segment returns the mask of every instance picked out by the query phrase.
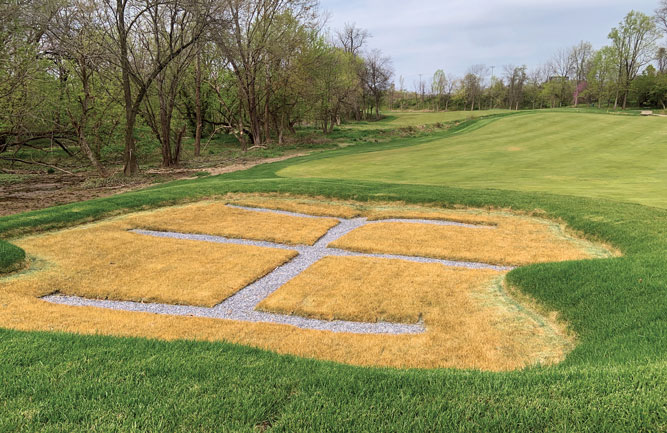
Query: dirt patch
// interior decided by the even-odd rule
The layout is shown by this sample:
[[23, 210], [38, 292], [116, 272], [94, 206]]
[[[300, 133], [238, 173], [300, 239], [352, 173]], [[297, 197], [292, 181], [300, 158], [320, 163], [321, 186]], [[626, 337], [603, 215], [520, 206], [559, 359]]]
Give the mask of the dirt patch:
[[211, 175], [216, 175], [239, 171], [248, 169], [258, 165], [283, 161], [289, 159], [307, 155], [310, 153], [308, 152], [302, 152], [278, 157], [268, 158], [257, 161], [253, 161], [240, 163], [224, 166], [215, 167], [206, 169]]
[[91, 182], [91, 178], [84, 175], [79, 176], [60, 173], [50, 174], [42, 172], [23, 170], [11, 170], [12, 174], [21, 178], [20, 182], [0, 182], [0, 217], [54, 206], [110, 196], [130, 191], [140, 190], [161, 183], [176, 180], [195, 178], [197, 173], [204, 172], [215, 175], [245, 170], [261, 164], [276, 162], [296, 157], [307, 155], [306, 151], [277, 157], [224, 164], [212, 167], [179, 169], [152, 169], [146, 170], [139, 176], [135, 178], [123, 178], [118, 180], [115, 185], [113, 181]]

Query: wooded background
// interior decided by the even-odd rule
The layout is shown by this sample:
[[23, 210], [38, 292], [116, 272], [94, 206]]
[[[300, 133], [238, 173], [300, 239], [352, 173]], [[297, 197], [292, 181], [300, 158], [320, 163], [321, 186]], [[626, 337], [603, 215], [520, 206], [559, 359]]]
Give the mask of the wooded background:
[[242, 151], [282, 144], [305, 124], [327, 134], [343, 122], [381, 118], [379, 109], [458, 110], [543, 108], [585, 104], [613, 108], [653, 106], [665, 108], [667, 97], [667, 52], [658, 44], [667, 29], [667, 0], [663, 0], [654, 17], [632, 11], [609, 33], [609, 45], [595, 50], [588, 41], [558, 52], [546, 64], [531, 71], [525, 66], [506, 65], [500, 68], [473, 65], [464, 77], [454, 77], [440, 70], [408, 89], [402, 76], [394, 82], [391, 58], [369, 47], [370, 33], [351, 24], [334, 31], [328, 30], [315, 0], [13, 0], [0, 4], [0, 163], [39, 164], [38, 160], [22, 156], [55, 147], [88, 163], [103, 178], [110, 174], [104, 162], [110, 154], [122, 156], [124, 175], [136, 175], [142, 150], [137, 145], [137, 129], [148, 129], [161, 149], [161, 167], [176, 167], [182, 158], [185, 138], [191, 140], [195, 157], [200, 155], [202, 143], [221, 134], [234, 137]]

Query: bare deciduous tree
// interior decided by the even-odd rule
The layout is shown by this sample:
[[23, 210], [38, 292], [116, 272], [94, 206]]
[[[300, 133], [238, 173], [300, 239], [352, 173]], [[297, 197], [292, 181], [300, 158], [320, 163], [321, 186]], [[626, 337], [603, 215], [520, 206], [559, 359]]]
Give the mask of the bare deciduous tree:
[[444, 70], [440, 69], [435, 72], [433, 77], [432, 88], [434, 95], [436, 98], [436, 111], [440, 111], [441, 102], [445, 94], [447, 87], [447, 80]]
[[658, 24], [662, 29], [663, 31], [667, 33], [667, 0], [661, 0], [659, 8], [656, 11], [656, 20]]
[[466, 99], [470, 104], [470, 110], [474, 111], [476, 103], [481, 109], [481, 97], [483, 90], [483, 80], [487, 70], [486, 65], [478, 64], [469, 68], [467, 73], [462, 80]]
[[[259, 82], [260, 74], [264, 71], [269, 60], [269, 47], [272, 42], [279, 41], [288, 29], [284, 26], [275, 26], [274, 21], [282, 14], [288, 13], [296, 19], [307, 24], [316, 25], [316, 8], [317, 4], [315, 0], [223, 0], [229, 18], [230, 30], [223, 29], [215, 34], [215, 40], [222, 54], [228, 61], [237, 79], [240, 98], [244, 105], [244, 110], [248, 116], [248, 121], [254, 145], [262, 145], [262, 95], [260, 95]], [[242, 124], [238, 130], [243, 130]]]
[[667, 71], [667, 49], [663, 47], [662, 47], [658, 49], [658, 51], [656, 57], [658, 65], [658, 71], [661, 73], [666, 73]]
[[[106, 36], [104, 46], [121, 71], [120, 77], [125, 111], [125, 131], [124, 174], [130, 177], [138, 172], [136, 144], [134, 133], [136, 121], [149, 88], [167, 66], [185, 50], [192, 46], [202, 35], [208, 23], [214, 15], [212, 11], [212, 2], [201, 0], [102, 0], [99, 10], [99, 22], [104, 23]], [[156, 13], [161, 14], [164, 9], [170, 10], [174, 21], [168, 23], [166, 28], [155, 27], [155, 20], [150, 17]], [[136, 43], [141, 40], [146, 41], [142, 46]], [[194, 23], [193, 15], [201, 19]], [[198, 7], [203, 10], [195, 12]], [[157, 43], [146, 43], [151, 40]]]
[[557, 89], [557, 98], [560, 104], [570, 100], [571, 93], [570, 90], [570, 80], [575, 72], [575, 59], [571, 54], [570, 50], [562, 49], [557, 52], [548, 63], [548, 66], [550, 75], [549, 80]]
[[513, 109], [518, 110], [523, 98], [523, 91], [527, 78], [526, 70], [527, 70], [526, 66], [517, 67], [510, 65], [504, 66], [505, 72], [505, 77], [507, 81], [507, 97], [508, 109]]
[[382, 96], [388, 89], [390, 85], [393, 72], [391, 60], [388, 56], [384, 56], [380, 50], [374, 49], [365, 58], [365, 72], [364, 74], [366, 86], [374, 99], [376, 120], [380, 118], [379, 109]]
[[582, 41], [577, 45], [573, 46], [570, 50], [571, 64], [573, 68], [574, 77], [578, 82], [585, 81], [590, 60], [594, 52], [591, 43]]
[[357, 27], [355, 23], [346, 23], [343, 29], [336, 32], [337, 41], [346, 53], [352, 54], [354, 56], [358, 56], [363, 48], [366, 44], [371, 35], [368, 31]]
[[92, 88], [92, 82], [95, 76], [99, 74], [100, 68], [108, 67], [107, 63], [91, 41], [99, 37], [99, 29], [94, 26], [95, 5], [88, 1], [77, 1], [57, 9], [47, 30], [49, 49], [52, 54], [67, 61], [72, 65], [71, 69], [78, 77], [81, 88], [72, 90], [70, 86], [65, 87], [66, 91], [79, 107], [75, 112], [73, 105], [68, 104], [66, 108], [67, 114], [71, 124], [75, 131], [79, 147], [92, 165], [102, 177], [107, 177], [108, 173], [91, 148], [88, 138], [89, 121], [94, 109], [95, 98]]
[[590, 65], [591, 58], [594, 52], [591, 43], [582, 41], [577, 45], [573, 46], [570, 51], [570, 55], [572, 59], [573, 71], [574, 78], [576, 81], [576, 86], [574, 94], [574, 106], [577, 107], [579, 102], [580, 93], [587, 87], [586, 78]]

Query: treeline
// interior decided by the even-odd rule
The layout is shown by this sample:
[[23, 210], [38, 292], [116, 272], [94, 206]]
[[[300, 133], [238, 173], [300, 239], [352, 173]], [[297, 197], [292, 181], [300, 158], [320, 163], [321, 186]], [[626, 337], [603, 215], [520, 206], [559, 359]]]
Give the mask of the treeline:
[[379, 115], [379, 106], [390, 84], [392, 73], [391, 60], [378, 51], [366, 49], [369, 33], [350, 24], [331, 36], [324, 31], [315, 0], [12, 0], [0, 4], [0, 160], [31, 163], [18, 157], [20, 149], [30, 148], [36, 151], [57, 146], [69, 155], [82, 156], [104, 177], [109, 173], [103, 162], [109, 152], [122, 153], [125, 175], [134, 175], [138, 170], [137, 127], [148, 127], [161, 147], [163, 167], [178, 165], [186, 136], [194, 138], [194, 153], [198, 156], [204, 139], [222, 133], [234, 135], [244, 150], [272, 143], [280, 144], [302, 124], [317, 125], [325, 134], [342, 121]]
[[588, 41], [560, 51], [545, 64], [532, 70], [524, 66], [507, 65], [501, 68], [474, 65], [462, 78], [447, 76], [444, 71], [438, 70], [429, 81], [421, 80], [413, 83], [413, 88], [408, 91], [403, 77], [399, 78], [399, 88], [394, 87], [389, 91], [388, 105], [394, 109], [463, 110], [504, 108], [517, 110], [522, 109], [551, 108], [583, 104], [594, 105], [601, 108], [654, 107], [666, 108], [667, 100], [667, 49], [658, 45], [661, 37], [667, 33], [667, 0], [663, 0], [654, 17], [633, 10], [609, 34], [610, 45], [595, 50]]

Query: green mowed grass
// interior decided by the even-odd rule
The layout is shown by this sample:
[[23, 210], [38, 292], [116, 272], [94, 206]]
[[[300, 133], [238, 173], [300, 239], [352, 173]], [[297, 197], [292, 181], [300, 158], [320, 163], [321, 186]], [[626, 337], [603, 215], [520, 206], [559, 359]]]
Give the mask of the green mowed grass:
[[24, 261], [25, 257], [25, 253], [22, 249], [11, 244], [1, 239], [0, 240], [0, 274], [12, 271]]
[[320, 159], [287, 167], [279, 172], [280, 176], [306, 178], [336, 178], [444, 185], [476, 189], [489, 188], [542, 192], [613, 199], [667, 208], [667, 119], [658, 117], [618, 116], [599, 114], [551, 112], [522, 114], [482, 120], [489, 123], [470, 132], [449, 136], [419, 145], [369, 153], [357, 153], [334, 158]]
[[457, 111], [423, 112], [395, 111], [383, 112], [384, 118], [378, 121], [368, 121], [349, 123], [341, 125], [343, 129], [357, 129], [361, 130], [370, 129], [385, 129], [413, 127], [473, 119], [493, 115], [505, 113], [509, 113], [512, 111], [500, 109], [492, 110], [466, 111]]
[[[8, 236], [78, 224], [125, 212], [221, 195], [230, 192], [276, 192], [361, 200], [395, 200], [442, 205], [492, 206], [522, 210], [540, 209], [590, 237], [613, 244], [623, 252], [624, 257], [536, 265], [519, 268], [507, 274], [509, 282], [567, 321], [578, 337], [576, 347], [561, 364], [549, 367], [535, 366], [522, 371], [495, 373], [447, 369], [423, 371], [356, 367], [280, 355], [227, 343], [179, 342], [0, 330], [0, 432], [158, 431], [163, 432], [273, 431], [282, 432], [341, 431], [414, 432], [433, 431], [586, 431], [667, 432], [667, 209], [601, 199], [528, 192], [389, 183], [361, 180], [280, 178], [276, 175], [296, 162], [285, 161], [221, 176], [174, 182], [137, 192], [0, 218], [0, 235]], [[433, 136], [374, 144], [368, 143], [306, 157], [298, 161], [324, 162], [331, 157], [429, 144]], [[437, 140], [458, 139], [515, 118], [511, 116], [486, 125], [487, 120], [473, 121], [436, 135]]]

